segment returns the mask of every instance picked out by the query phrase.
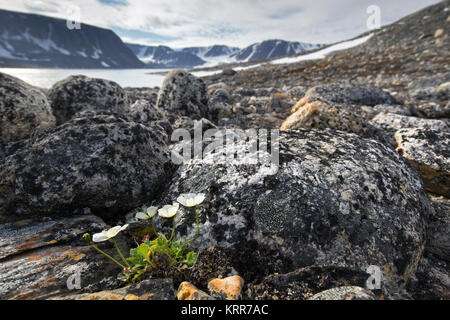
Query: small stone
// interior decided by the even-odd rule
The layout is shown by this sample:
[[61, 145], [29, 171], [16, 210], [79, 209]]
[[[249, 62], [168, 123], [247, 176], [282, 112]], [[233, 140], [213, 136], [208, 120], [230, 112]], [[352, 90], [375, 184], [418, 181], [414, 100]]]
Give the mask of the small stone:
[[444, 29], [437, 29], [434, 35], [435, 38], [441, 37], [444, 33]]
[[370, 292], [360, 287], [338, 287], [321, 292], [315, 295], [307, 300], [375, 300], [375, 296]]
[[177, 299], [180, 300], [215, 300], [215, 299], [206, 293], [202, 291], [197, 288], [192, 284], [188, 282], [182, 282], [179, 287], [177, 295]]
[[229, 277], [223, 279], [215, 279], [211, 280], [208, 284], [208, 289], [211, 295], [220, 299], [231, 300], [239, 300], [241, 297], [241, 293], [244, 283], [243, 278], [237, 275]]

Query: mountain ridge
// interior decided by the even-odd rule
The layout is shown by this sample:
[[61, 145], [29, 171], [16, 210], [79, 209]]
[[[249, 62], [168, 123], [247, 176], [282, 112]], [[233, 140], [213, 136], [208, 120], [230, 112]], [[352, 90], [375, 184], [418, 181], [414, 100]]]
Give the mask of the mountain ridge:
[[112, 30], [102, 28], [86, 24], [81, 24], [81, 29], [69, 30], [66, 20], [35, 14], [22, 13], [0, 9], [0, 67], [57, 68], [144, 68], [145, 66]]

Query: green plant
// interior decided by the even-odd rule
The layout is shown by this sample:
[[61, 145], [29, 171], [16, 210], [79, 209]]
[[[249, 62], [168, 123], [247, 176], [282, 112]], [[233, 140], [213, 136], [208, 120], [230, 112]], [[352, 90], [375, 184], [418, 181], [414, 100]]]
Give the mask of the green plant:
[[[189, 249], [189, 244], [198, 238], [200, 233], [198, 213], [195, 208], [205, 200], [205, 194], [184, 194], [177, 199], [178, 203], [171, 205], [167, 205], [160, 209], [154, 207], [146, 208], [134, 214], [133, 221], [140, 220], [151, 220], [154, 229], [153, 218], [158, 212], [158, 216], [168, 219], [172, 219], [173, 223], [172, 231], [169, 238], [162, 233], [157, 233], [156, 238], [152, 239], [148, 236], [144, 237], [143, 242], [136, 248], [130, 249], [130, 257], [125, 260], [114, 238], [120, 232], [128, 227], [128, 225], [116, 227], [98, 234], [95, 234], [92, 242], [89, 233], [85, 235], [84, 238], [88, 244], [111, 260], [123, 269], [122, 273], [117, 278], [129, 284], [133, 284], [141, 281], [145, 274], [154, 271], [160, 271], [167, 272], [175, 270], [181, 271], [194, 265], [197, 260], [197, 254]], [[196, 217], [196, 234], [191, 240], [183, 239], [175, 240], [176, 221], [175, 217], [179, 209], [179, 203], [192, 209]], [[116, 260], [96, 247], [93, 242], [100, 242], [112, 239], [119, 254], [125, 265], [121, 264]]]

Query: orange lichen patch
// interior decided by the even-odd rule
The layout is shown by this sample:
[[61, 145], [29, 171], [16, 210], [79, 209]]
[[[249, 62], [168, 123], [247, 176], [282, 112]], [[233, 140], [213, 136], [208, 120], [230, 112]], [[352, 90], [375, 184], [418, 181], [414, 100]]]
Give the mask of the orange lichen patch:
[[47, 244], [52, 245], [52, 244], [56, 244], [59, 242], [56, 240], [52, 240], [48, 242], [47, 243]]
[[304, 98], [301, 98], [294, 106], [291, 110], [291, 112], [292, 114], [299, 110], [301, 108], [305, 105], [307, 104], [308, 100], [305, 96]]
[[217, 294], [227, 300], [236, 300], [240, 299], [241, 295], [242, 287], [243, 289], [244, 282], [243, 278], [237, 275], [222, 279], [215, 279], [211, 280], [208, 284], [208, 288], [213, 295]]
[[38, 242], [30, 240], [30, 241], [25, 242], [18, 245], [17, 249], [19, 252], [24, 251], [26, 251], [35, 248], [38, 244]]
[[147, 293], [149, 294], [144, 294], [139, 297], [139, 300], [150, 300], [154, 295], [154, 293]]
[[188, 282], [182, 282], [179, 287], [177, 295], [177, 299], [180, 300], [207, 300], [211, 298], [210, 296], [209, 296], [204, 292], [195, 287], [194, 285]]
[[131, 294], [130, 294], [126, 296], [125, 296], [124, 300], [139, 300], [139, 297], [135, 295]]
[[275, 93], [270, 96], [273, 98], [285, 99], [286, 97], [284, 94], [280, 93]]
[[36, 254], [32, 254], [27, 257], [26, 262], [34, 262], [39, 261], [43, 259], [43, 256], [41, 255]]
[[321, 107], [325, 105], [320, 102], [316, 101], [316, 102], [311, 103], [298, 110], [287, 118], [281, 126], [280, 129], [281, 131], [298, 129], [303, 127], [304, 124], [318, 111], [320, 106]]
[[85, 257], [85, 253], [84, 255], [83, 253], [77, 254], [69, 250], [65, 252], [66, 255], [74, 260], [78, 261]]

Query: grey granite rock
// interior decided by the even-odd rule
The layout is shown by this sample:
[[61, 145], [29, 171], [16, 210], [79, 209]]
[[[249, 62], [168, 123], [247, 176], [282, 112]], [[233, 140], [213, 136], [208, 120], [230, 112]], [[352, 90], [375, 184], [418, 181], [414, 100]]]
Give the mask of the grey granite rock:
[[361, 105], [374, 106], [380, 104], [394, 105], [399, 103], [388, 93], [380, 89], [373, 87], [366, 87], [336, 82], [338, 83], [325, 84], [316, 86], [308, 90], [303, 98], [304, 103], [309, 103], [317, 101], [328, 103], [337, 103], [357, 105]]
[[402, 129], [417, 128], [429, 130], [448, 131], [449, 129], [449, 122], [444, 120], [419, 118], [410, 116], [405, 116], [397, 114], [389, 113], [380, 113], [372, 119], [369, 123], [373, 126], [382, 130], [392, 133], [394, 133], [398, 130]]
[[[422, 253], [425, 241], [425, 218], [431, 214], [431, 206], [418, 175], [396, 152], [373, 140], [365, 139], [353, 134], [330, 130], [300, 130], [280, 133], [279, 167], [252, 163], [255, 158], [255, 154], [233, 160], [221, 157], [227, 149], [220, 149], [215, 153], [205, 153], [203, 159], [194, 159], [179, 168], [160, 203], [164, 204], [171, 203], [182, 193], [193, 192], [207, 193], [207, 199], [200, 209], [201, 235], [194, 245], [203, 248], [218, 245], [236, 251], [235, 256], [249, 270], [262, 267], [265, 271], [284, 272], [297, 268], [316, 264], [327, 265], [337, 265], [361, 270], [370, 265], [377, 265], [392, 271], [387, 275], [386, 287], [391, 291], [403, 286], [413, 272]], [[189, 210], [181, 209], [177, 231], [179, 235], [192, 237], [195, 232], [194, 216]], [[253, 144], [240, 140], [227, 152], [250, 152]], [[260, 150], [259, 154], [262, 158], [270, 156]], [[247, 278], [243, 270], [237, 271]]]
[[58, 126], [70, 120], [77, 113], [81, 111], [105, 111], [118, 114], [125, 114], [129, 109], [129, 101], [126, 92], [117, 83], [110, 81], [101, 79], [89, 78], [85, 76], [71, 76], [57, 83], [49, 90], [48, 95]]
[[177, 69], [168, 73], [160, 90], [157, 102], [157, 107], [169, 113], [174, 113], [180, 115], [187, 116], [193, 119], [198, 119], [208, 116], [208, 101], [206, 89], [206, 86], [202, 80], [183, 70]]
[[0, 216], [10, 217], [35, 214], [52, 214], [62, 211], [70, 214], [80, 209], [87, 208], [105, 217], [123, 213], [152, 199], [166, 180], [170, 178], [173, 169], [166, 143], [168, 138], [163, 128], [156, 124], [144, 126], [120, 117], [92, 114], [91, 116], [77, 118], [59, 127], [36, 141], [30, 141], [5, 159], [0, 171]]
[[56, 122], [51, 110], [50, 105], [44, 93], [36, 88], [33, 87], [18, 79], [0, 72], [0, 144], [3, 144], [28, 138], [35, 132], [43, 131], [55, 126]]
[[395, 137], [397, 144], [397, 151], [410, 162], [419, 173], [427, 190], [434, 193], [450, 197], [450, 130], [403, 129], [396, 132]]

